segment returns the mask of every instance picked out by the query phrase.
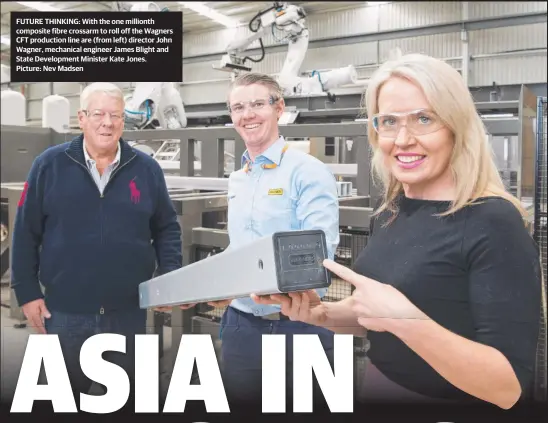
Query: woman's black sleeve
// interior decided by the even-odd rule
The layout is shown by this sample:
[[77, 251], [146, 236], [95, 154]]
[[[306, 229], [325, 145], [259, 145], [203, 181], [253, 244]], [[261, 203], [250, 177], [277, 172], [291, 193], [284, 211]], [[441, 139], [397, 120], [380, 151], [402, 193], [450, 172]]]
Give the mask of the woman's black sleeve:
[[542, 281], [539, 250], [529, 234], [517, 209], [510, 203], [504, 200], [498, 200], [471, 207], [468, 213], [462, 246], [468, 274], [470, 303], [476, 331], [476, 341], [494, 348], [501, 352], [511, 364], [524, 392], [530, 390], [533, 384], [536, 352], [539, 334], [541, 302], [541, 285]]

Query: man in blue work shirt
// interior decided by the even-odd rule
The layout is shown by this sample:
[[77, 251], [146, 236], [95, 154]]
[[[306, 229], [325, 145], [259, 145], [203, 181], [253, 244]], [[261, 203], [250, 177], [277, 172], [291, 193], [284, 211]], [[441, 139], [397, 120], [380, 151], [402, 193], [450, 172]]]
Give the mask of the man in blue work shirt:
[[[248, 73], [236, 79], [231, 86], [228, 99], [228, 105], [234, 127], [243, 139], [247, 149], [242, 158], [242, 169], [232, 173], [229, 180], [228, 197], [228, 229], [231, 249], [240, 247], [258, 238], [282, 231], [322, 229], [326, 234], [329, 257], [333, 259], [339, 240], [339, 208], [336, 181], [334, 176], [325, 164], [313, 157], [296, 149], [289, 148], [278, 128], [278, 120], [282, 115], [285, 107], [281, 89], [276, 81], [267, 75]], [[262, 334], [285, 334], [287, 349], [287, 371], [288, 393], [292, 386], [293, 334], [318, 334], [333, 367], [333, 333], [325, 329], [291, 321], [281, 314], [279, 305], [259, 305], [251, 298], [217, 301], [216, 305], [229, 304], [221, 322], [222, 356], [223, 379], [229, 402], [260, 403], [262, 380], [261, 368], [262, 354], [261, 348]], [[245, 268], [241, 272], [242, 278], [247, 277]], [[319, 289], [320, 297], [327, 292]]]

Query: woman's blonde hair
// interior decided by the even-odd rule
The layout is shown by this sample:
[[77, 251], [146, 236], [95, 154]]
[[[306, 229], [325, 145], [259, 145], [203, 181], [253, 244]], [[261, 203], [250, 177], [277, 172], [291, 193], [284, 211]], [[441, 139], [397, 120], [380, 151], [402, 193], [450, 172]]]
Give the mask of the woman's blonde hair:
[[378, 112], [378, 97], [383, 84], [393, 77], [399, 77], [409, 80], [421, 88], [432, 109], [444, 123], [454, 136], [454, 144], [450, 164], [456, 187], [456, 195], [448, 210], [440, 215], [449, 215], [476, 201], [479, 197], [494, 196], [502, 197], [513, 203], [525, 218], [526, 213], [519, 200], [506, 191], [495, 163], [484, 125], [476, 110], [473, 99], [461, 76], [455, 68], [440, 60], [420, 54], [410, 54], [385, 63], [378, 69], [370, 80], [364, 96], [365, 111], [370, 121], [367, 129], [369, 142], [373, 150], [372, 165], [373, 179], [377, 178], [382, 183], [382, 203], [375, 214], [388, 210], [397, 213], [395, 201], [403, 191], [402, 183], [396, 180], [384, 164], [384, 158], [378, 144], [378, 135], [371, 123], [371, 117]]

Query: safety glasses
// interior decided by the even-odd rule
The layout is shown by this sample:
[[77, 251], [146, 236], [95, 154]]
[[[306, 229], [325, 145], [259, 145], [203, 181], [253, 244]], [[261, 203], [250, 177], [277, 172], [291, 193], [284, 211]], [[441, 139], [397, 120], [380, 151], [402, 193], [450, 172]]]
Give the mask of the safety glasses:
[[424, 109], [409, 111], [411, 112], [399, 113], [377, 114], [373, 115], [371, 121], [376, 132], [383, 138], [391, 138], [396, 139], [402, 127], [405, 127], [410, 134], [418, 136], [422, 135], [426, 135], [437, 131], [444, 127], [444, 123], [434, 112]]

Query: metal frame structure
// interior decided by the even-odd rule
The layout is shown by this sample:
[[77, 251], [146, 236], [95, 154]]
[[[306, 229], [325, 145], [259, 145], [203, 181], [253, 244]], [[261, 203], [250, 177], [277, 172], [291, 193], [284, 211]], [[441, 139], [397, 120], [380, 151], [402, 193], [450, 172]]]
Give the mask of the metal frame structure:
[[[291, 97], [285, 98], [286, 111], [295, 113], [294, 120], [290, 123], [299, 124], [330, 123], [338, 123], [351, 122], [357, 119], [363, 118], [362, 94], [344, 94], [331, 97], [321, 96]], [[224, 126], [232, 123], [226, 104], [220, 103], [189, 105], [185, 109], [189, 127], [200, 127], [216, 125]], [[479, 114], [513, 114], [518, 117], [520, 106], [520, 92], [515, 93], [516, 100], [475, 101], [475, 106]], [[498, 127], [491, 128], [499, 133]], [[523, 91], [523, 85], [519, 88]], [[510, 125], [513, 119], [509, 119]], [[518, 133], [512, 129], [512, 133]]]
[[[235, 157], [241, 157], [245, 150], [244, 142], [234, 129], [230, 127], [204, 127], [202, 128], [189, 128], [174, 130], [149, 130], [124, 132], [123, 137], [128, 141], [149, 141], [161, 139], [174, 139], [179, 140], [181, 153], [180, 176], [194, 176], [194, 147], [197, 140], [201, 141], [202, 155], [201, 176], [211, 178], [221, 178], [225, 177], [224, 160], [225, 140], [235, 140]], [[352, 167], [356, 168], [356, 182], [357, 194], [361, 196], [369, 196], [374, 195], [374, 187], [369, 180], [369, 147], [366, 135], [366, 127], [363, 122], [349, 122], [345, 123], [325, 124], [316, 124], [280, 125], [280, 133], [287, 138], [329, 138], [340, 137], [352, 139], [357, 148], [356, 160], [357, 165], [351, 165], [341, 170], [343, 174], [348, 175], [352, 174]], [[240, 169], [240, 164], [236, 161], [235, 170]], [[333, 171], [341, 176], [337, 169]]]

